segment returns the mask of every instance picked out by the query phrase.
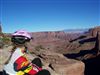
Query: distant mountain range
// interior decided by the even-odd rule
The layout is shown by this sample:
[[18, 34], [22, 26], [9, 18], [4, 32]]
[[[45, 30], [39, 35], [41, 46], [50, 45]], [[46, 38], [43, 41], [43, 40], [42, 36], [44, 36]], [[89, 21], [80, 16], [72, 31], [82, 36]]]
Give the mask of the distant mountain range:
[[88, 31], [90, 29], [66, 29], [62, 31], [65, 31], [63, 32], [70, 33], [83, 33]]

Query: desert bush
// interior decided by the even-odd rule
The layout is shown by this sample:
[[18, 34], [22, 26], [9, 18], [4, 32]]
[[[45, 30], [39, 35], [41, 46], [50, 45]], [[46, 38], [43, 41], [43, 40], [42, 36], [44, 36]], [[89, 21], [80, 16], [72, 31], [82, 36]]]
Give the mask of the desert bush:
[[11, 40], [10, 39], [9, 37], [2, 37], [1, 39], [0, 37], [0, 41], [4, 43], [5, 44], [9, 44]]
[[41, 45], [37, 45], [35, 48], [35, 50], [40, 51], [42, 49], [46, 49]]

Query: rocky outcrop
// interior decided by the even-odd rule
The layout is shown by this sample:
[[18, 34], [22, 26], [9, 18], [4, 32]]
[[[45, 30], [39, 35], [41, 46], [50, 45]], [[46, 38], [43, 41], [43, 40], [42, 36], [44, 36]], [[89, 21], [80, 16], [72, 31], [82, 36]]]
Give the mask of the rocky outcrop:
[[75, 53], [75, 49], [74, 52], [70, 51], [73, 53], [64, 55], [69, 58], [74, 59], [82, 60], [85, 64], [85, 75], [96, 75], [94, 74], [100, 75], [99, 68], [100, 70], [99, 62], [100, 64], [100, 27], [96, 27], [91, 29], [90, 30], [88, 33], [89, 34], [84, 36], [87, 36], [80, 39], [77, 39], [73, 41], [72, 42], [72, 43], [77, 42], [79, 42], [80, 45], [76, 48], [76, 52], [77, 50], [81, 50], [79, 52]]
[[98, 45], [98, 50], [100, 53], [100, 32], [99, 30], [97, 39]]
[[[46, 53], [46, 51], [42, 53], [38, 56], [44, 61], [44, 64], [48, 64], [48, 67], [52, 69], [54, 72], [55, 73], [58, 75], [84, 75], [84, 70], [85, 66], [84, 63], [83, 63], [80, 61], [75, 60], [73, 59], [69, 59], [65, 57], [61, 54], [48, 51]], [[50, 73], [53, 75], [54, 75], [56, 74]], [[49, 71], [51, 72], [51, 70]]]
[[96, 42], [95, 47], [95, 49], [99, 55], [100, 51], [100, 32], [97, 32]]
[[96, 37], [98, 31], [99, 33], [100, 31], [100, 26], [97, 26], [97, 27], [90, 29], [89, 32], [91, 36]]
[[95, 49], [94, 47], [93, 52], [95, 52], [95, 54], [91, 54], [93, 53], [84, 55], [88, 57], [89, 58], [83, 57], [86, 59], [82, 61], [85, 63], [85, 75], [96, 75], [94, 74], [100, 75], [100, 64], [99, 66], [100, 62], [100, 31], [98, 31], [96, 36], [96, 40]]
[[[51, 64], [51, 65], [54, 69], [59, 75], [84, 75], [84, 64], [81, 62], [77, 62], [79, 61], [74, 62], [73, 64], [71, 63], [72, 61], [68, 64]], [[68, 61], [67, 60], [67, 62], [68, 62]]]
[[90, 51], [94, 49], [94, 51], [98, 50], [99, 45], [99, 41], [100, 37], [99, 39], [100, 30], [100, 26], [97, 27], [89, 29], [89, 31], [85, 34], [71, 41], [67, 47], [66, 48], [68, 52], [66, 53], [79, 53], [81, 51], [86, 51], [90, 50]]

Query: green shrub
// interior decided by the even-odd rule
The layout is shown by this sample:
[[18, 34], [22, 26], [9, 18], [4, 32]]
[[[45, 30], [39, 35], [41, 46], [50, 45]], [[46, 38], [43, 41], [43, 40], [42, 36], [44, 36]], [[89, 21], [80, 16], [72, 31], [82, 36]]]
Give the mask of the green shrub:
[[11, 40], [10, 39], [9, 37], [2, 37], [1, 39], [0, 37], [0, 41], [1, 41], [5, 44], [9, 44]]

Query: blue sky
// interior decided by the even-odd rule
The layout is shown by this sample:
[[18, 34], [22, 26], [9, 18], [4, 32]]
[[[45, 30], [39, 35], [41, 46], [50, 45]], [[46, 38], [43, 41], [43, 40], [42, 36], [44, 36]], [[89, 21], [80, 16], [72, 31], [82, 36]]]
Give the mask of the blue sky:
[[19, 29], [23, 29], [27, 30], [31, 32], [48, 31], [57, 31], [67, 29], [76, 29], [89, 28], [93, 27], [98, 26], [100, 25], [100, 0], [0, 0], [0, 20], [2, 24], [3, 32], [13, 32]]

